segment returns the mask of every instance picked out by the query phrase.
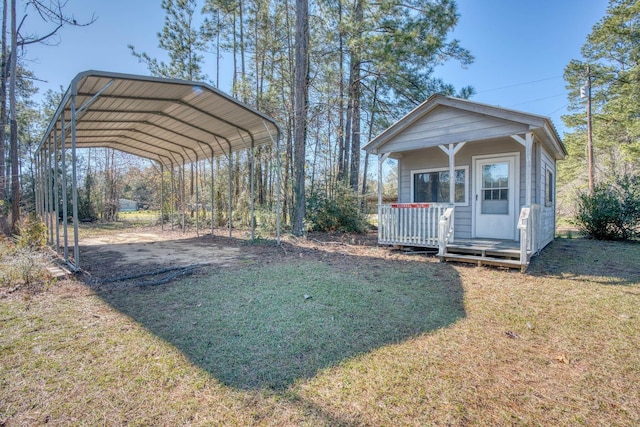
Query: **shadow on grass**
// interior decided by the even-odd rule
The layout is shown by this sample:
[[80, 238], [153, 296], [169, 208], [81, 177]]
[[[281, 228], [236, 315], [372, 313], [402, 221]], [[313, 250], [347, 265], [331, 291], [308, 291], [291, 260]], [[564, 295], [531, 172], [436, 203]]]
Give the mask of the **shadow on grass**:
[[640, 284], [640, 269], [637, 264], [640, 259], [640, 242], [636, 241], [624, 242], [600, 241], [582, 237], [576, 238], [562, 237], [556, 239], [542, 251], [540, 255], [534, 258], [526, 273], [537, 276], [545, 276], [560, 277], [567, 280], [585, 280], [604, 285], [623, 285], [630, 286]]
[[322, 369], [334, 366], [347, 359], [448, 326], [465, 316], [462, 285], [455, 270], [445, 264], [426, 262], [421, 257], [411, 261], [325, 253], [321, 250], [294, 252], [274, 257], [247, 265], [214, 269], [167, 285], [98, 291], [103, 299], [179, 349], [194, 362], [225, 384], [240, 389], [283, 389], [302, 379], [313, 377]]

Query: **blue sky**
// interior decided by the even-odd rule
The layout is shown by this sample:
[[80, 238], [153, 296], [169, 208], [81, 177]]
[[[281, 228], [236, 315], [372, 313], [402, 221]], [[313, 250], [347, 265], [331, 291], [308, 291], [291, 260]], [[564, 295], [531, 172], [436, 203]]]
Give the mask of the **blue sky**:
[[[608, 0], [457, 0], [460, 21], [452, 35], [475, 56], [475, 62], [463, 70], [456, 62], [437, 68], [437, 75], [458, 87], [471, 84], [478, 91], [473, 100], [551, 117], [561, 134], [565, 129], [559, 117], [566, 112], [567, 102], [563, 70], [570, 59], [580, 59], [580, 50], [595, 23], [604, 17]], [[162, 29], [164, 15], [160, 0], [68, 0], [67, 9], [80, 22], [87, 21], [94, 12], [98, 20], [89, 27], [63, 29], [56, 46], [29, 45], [26, 55], [27, 65], [43, 82], [36, 82], [43, 92], [47, 89], [66, 88], [73, 77], [81, 71], [91, 69], [147, 75], [147, 68], [131, 55], [127, 45], [132, 43], [139, 50], [162, 59], [163, 53], [158, 50], [156, 33]], [[31, 14], [24, 25], [26, 33], [44, 33], [35, 15]], [[221, 89], [228, 92], [231, 78], [230, 73], [221, 76]], [[214, 77], [214, 62], [212, 54], [209, 58], [210, 70], [205, 71], [210, 77]]]

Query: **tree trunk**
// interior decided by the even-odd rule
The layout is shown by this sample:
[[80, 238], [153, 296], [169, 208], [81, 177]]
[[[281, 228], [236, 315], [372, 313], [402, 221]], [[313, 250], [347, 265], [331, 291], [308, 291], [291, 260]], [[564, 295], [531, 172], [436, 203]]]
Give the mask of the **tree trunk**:
[[295, 192], [295, 214], [293, 226], [293, 235], [300, 236], [304, 234], [305, 198], [305, 147], [307, 127], [308, 79], [309, 75], [308, 54], [309, 38], [308, 15], [308, 0], [296, 0], [295, 49], [295, 91], [294, 98], [295, 102], [294, 143]]
[[246, 103], [248, 100], [246, 86], [246, 79], [245, 56], [244, 26], [244, 10], [243, 0], [239, 0], [238, 6], [239, 8], [239, 18], [240, 44], [241, 66], [241, 77], [240, 81], [241, 89], [241, 100]]
[[11, 0], [11, 53], [9, 75], [10, 73], [9, 92], [10, 114], [10, 147], [11, 177], [11, 191], [12, 195], [11, 202], [11, 234], [17, 233], [20, 214], [20, 196], [19, 173], [18, 150], [18, 132], [16, 107], [17, 109], [16, 94], [17, 66], [17, 34], [16, 11], [16, 0]]
[[[374, 84], [374, 88], [373, 99], [371, 105], [371, 114], [369, 128], [368, 138], [369, 142], [372, 139], [375, 120], [378, 88], [377, 79]], [[361, 193], [363, 197], [362, 200], [362, 209], [364, 210], [366, 207], [366, 201], [367, 179], [368, 168], [369, 158], [369, 152], [367, 151], [365, 155], [363, 176], [362, 191]], [[380, 177], [377, 178], [380, 179]]]
[[[360, 157], [360, 97], [361, 93], [360, 74], [361, 58], [360, 60], [359, 46], [355, 46], [351, 53], [350, 74], [349, 88], [350, 92], [351, 118], [351, 154], [350, 177], [349, 181], [352, 191], [357, 194], [359, 179]], [[355, 19], [357, 24], [361, 23], [363, 19], [362, 5], [360, 0], [356, 0]]]
[[[341, 183], [344, 179], [346, 171], [345, 157], [345, 133], [345, 114], [344, 91], [343, 77], [344, 75], [344, 44], [343, 35], [339, 34], [339, 46], [338, 50], [339, 54], [339, 126], [338, 124], [339, 131], [337, 141], [338, 145], [337, 149], [338, 153], [338, 160], [337, 181]], [[338, 1], [338, 22], [342, 22], [342, 3]]]
[[[3, 0], [2, 19], [2, 24], [0, 70], [0, 159], [0, 202], [5, 200], [6, 195], [5, 172], [5, 148], [6, 134], [5, 125], [7, 122], [7, 112], [6, 108], [7, 94], [8, 65], [7, 58], [8, 54], [7, 47], [7, 0]], [[4, 222], [4, 211], [0, 213], [0, 219]], [[3, 232], [4, 230], [4, 224], [0, 224]]]

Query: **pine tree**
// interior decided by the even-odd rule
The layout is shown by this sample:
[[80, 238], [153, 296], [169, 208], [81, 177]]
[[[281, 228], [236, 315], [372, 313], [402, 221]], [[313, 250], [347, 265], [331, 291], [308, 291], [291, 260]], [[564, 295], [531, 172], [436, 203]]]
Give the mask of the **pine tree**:
[[155, 76], [197, 81], [202, 81], [207, 78], [202, 69], [204, 57], [201, 52], [205, 49], [205, 43], [200, 30], [194, 25], [194, 16], [197, 5], [196, 0], [162, 0], [162, 7], [166, 13], [163, 30], [157, 34], [160, 48], [167, 52], [170, 59], [169, 63], [151, 57], [145, 52], [137, 52], [132, 44], [128, 46], [132, 54], [148, 66], [150, 72]]
[[568, 88], [571, 114], [563, 117], [563, 121], [572, 131], [565, 136], [570, 156], [561, 166], [560, 181], [566, 185], [586, 182], [584, 149], [587, 140], [586, 123], [586, 100], [582, 96], [588, 83], [591, 87], [592, 123], [596, 182], [602, 182], [624, 175], [640, 175], [640, 99], [640, 3], [630, 0], [610, 0], [605, 16], [593, 28], [582, 48], [583, 60], [572, 60], [566, 67], [564, 73]]

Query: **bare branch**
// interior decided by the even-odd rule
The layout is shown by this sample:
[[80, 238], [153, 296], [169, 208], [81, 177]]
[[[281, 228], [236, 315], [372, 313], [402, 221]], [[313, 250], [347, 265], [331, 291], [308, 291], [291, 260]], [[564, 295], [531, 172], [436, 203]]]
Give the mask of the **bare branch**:
[[22, 42], [18, 44], [21, 46], [25, 46], [31, 44], [43, 42], [56, 34], [63, 26], [64, 25], [60, 24], [53, 30], [49, 33], [43, 36], [39, 37], [35, 39], [26, 39], [21, 36]]
[[29, 0], [27, 6], [33, 7], [43, 21], [49, 23], [54, 23], [55, 27], [45, 35], [39, 36], [35, 35], [25, 36], [19, 34], [23, 23], [28, 15], [24, 16], [18, 29], [18, 34], [21, 40], [19, 44], [21, 46], [44, 42], [57, 34], [60, 29], [67, 25], [79, 27], [84, 27], [92, 24], [98, 19], [93, 13], [89, 21], [80, 24], [72, 15], [65, 15], [64, 11], [67, 1], [62, 2], [58, 0], [50, 0], [48, 4], [41, 0]]

